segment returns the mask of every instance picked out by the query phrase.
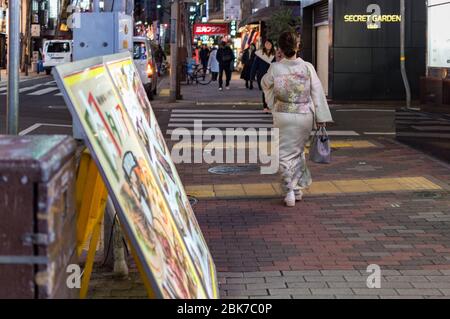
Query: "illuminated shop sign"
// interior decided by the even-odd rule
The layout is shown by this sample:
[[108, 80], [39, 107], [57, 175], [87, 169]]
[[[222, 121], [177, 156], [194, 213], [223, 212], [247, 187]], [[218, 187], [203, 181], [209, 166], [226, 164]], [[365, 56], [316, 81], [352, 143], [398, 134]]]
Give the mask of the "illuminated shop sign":
[[228, 25], [226, 24], [204, 24], [196, 23], [194, 26], [194, 34], [197, 35], [224, 35], [228, 34]]
[[231, 21], [230, 26], [231, 32], [230, 30], [230, 35], [233, 37], [235, 37], [237, 33], [237, 24], [236, 20], [232, 20], [234, 21]]
[[369, 15], [345, 15], [344, 18], [345, 22], [401, 22], [401, 16], [399, 15]]
[[380, 6], [376, 4], [372, 4], [368, 6], [366, 12], [369, 14], [350, 14], [344, 15], [344, 22], [349, 23], [367, 23], [367, 29], [380, 29], [383, 22], [384, 23], [401, 23], [402, 19], [401, 15], [395, 14], [382, 14]]

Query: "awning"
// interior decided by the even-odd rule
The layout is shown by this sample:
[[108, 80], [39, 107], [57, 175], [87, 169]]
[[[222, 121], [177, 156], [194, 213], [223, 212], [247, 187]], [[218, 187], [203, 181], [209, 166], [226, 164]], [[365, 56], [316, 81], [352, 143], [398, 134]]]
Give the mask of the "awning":
[[281, 8], [280, 7], [276, 8], [272, 7], [268, 7], [260, 9], [240, 22], [239, 27], [240, 28], [250, 24], [257, 24], [261, 21], [268, 21], [272, 15], [276, 12], [281, 10]]
[[260, 9], [253, 14], [242, 20], [241, 21], [239, 25], [239, 28], [252, 24], [257, 24], [260, 22], [265, 22], [269, 20], [270, 20], [271, 16], [275, 13], [285, 9], [291, 9], [293, 17], [297, 17], [300, 16], [300, 9], [299, 11], [300, 6], [298, 5], [294, 6], [288, 5], [283, 5], [285, 6], [275, 7], [268, 7]]

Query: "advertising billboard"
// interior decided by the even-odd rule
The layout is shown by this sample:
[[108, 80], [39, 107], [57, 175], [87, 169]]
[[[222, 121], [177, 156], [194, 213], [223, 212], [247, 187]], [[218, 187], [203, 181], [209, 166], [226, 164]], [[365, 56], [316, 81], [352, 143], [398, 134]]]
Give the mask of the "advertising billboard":
[[218, 298], [218, 293], [215, 266], [171, 158], [166, 144], [129, 53], [89, 59], [56, 67], [56, 79], [72, 114], [74, 121], [78, 121], [83, 130], [84, 140], [97, 164], [116, 207], [121, 224], [143, 268], [143, 275], [151, 286], [155, 296], [159, 298]]

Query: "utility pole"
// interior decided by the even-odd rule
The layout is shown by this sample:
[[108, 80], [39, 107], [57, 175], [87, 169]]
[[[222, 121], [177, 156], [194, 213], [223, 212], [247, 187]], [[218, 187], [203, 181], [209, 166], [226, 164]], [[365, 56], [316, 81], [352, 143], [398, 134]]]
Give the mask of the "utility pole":
[[178, 70], [177, 66], [178, 62], [178, 41], [179, 7], [179, 0], [173, 0], [171, 7], [171, 24], [170, 29], [171, 33], [170, 40], [170, 55], [171, 59], [170, 66], [170, 102], [176, 102], [177, 98], [177, 92]]
[[9, 32], [8, 37], [9, 41], [8, 50], [8, 76], [7, 99], [7, 134], [14, 135], [18, 135], [19, 95], [19, 73], [20, 51], [19, 44], [20, 46], [20, 9], [21, 1], [9, 1], [9, 20], [8, 18]]
[[406, 27], [405, 18], [406, 20], [406, 15], [405, 0], [400, 0], [400, 13], [401, 17], [400, 32], [400, 54], [401, 68], [401, 72], [405, 88], [406, 94], [406, 107], [409, 108], [411, 107], [411, 91], [406, 70], [405, 42], [406, 33], [405, 31]]

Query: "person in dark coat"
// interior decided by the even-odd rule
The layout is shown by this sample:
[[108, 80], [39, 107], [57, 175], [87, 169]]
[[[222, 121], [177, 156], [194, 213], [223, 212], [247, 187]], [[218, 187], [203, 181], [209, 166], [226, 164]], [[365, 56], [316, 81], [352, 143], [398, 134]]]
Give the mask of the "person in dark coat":
[[208, 45], [202, 45], [202, 47], [199, 54], [201, 65], [202, 63], [204, 73], [206, 73], [207, 68], [208, 64], [210, 51], [207, 46]]
[[234, 64], [235, 56], [233, 51], [230, 46], [230, 43], [226, 42], [222, 42], [221, 46], [218, 50], [216, 58], [219, 63], [219, 90], [222, 91], [223, 89], [223, 74], [225, 71], [226, 81], [226, 88], [228, 91], [231, 78]]
[[168, 59], [167, 58], [163, 48], [162, 49], [161, 45], [158, 45], [158, 46], [155, 53], [155, 60], [157, 65], [158, 75], [159, 76], [160, 76], [161, 66], [164, 61]]
[[[266, 40], [264, 46], [263, 50], [258, 50], [255, 54], [255, 59], [252, 66], [251, 71], [250, 78], [252, 81], [256, 78], [258, 85], [259, 89], [262, 90], [261, 83], [262, 78], [267, 72], [271, 64], [271, 63], [275, 62], [276, 58], [276, 52], [272, 40]], [[269, 113], [271, 109], [269, 109], [265, 99], [264, 93], [262, 93], [262, 100], [265, 113]]]
[[251, 70], [253, 63], [255, 59], [256, 48], [255, 44], [252, 43], [249, 48], [245, 49], [243, 53], [242, 58], [243, 69], [241, 73], [241, 79], [245, 80], [246, 84], [246, 88], [253, 89], [253, 82], [250, 77]]

